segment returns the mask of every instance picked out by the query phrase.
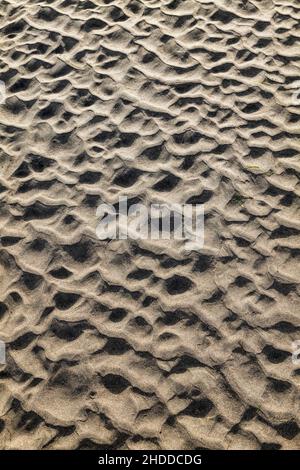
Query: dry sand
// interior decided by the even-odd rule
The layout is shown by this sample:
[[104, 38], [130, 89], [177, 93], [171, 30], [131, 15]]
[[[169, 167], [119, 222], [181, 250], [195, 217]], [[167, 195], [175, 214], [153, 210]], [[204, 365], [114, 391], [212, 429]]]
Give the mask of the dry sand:
[[[7, 364], [0, 367], [0, 449], [262, 449], [299, 449], [300, 366], [292, 362], [292, 342], [300, 339], [299, 267], [299, 192], [300, 106], [294, 93], [299, 79], [300, 6], [298, 0], [142, 0], [0, 0], [1, 80], [6, 84], [7, 98], [0, 108], [1, 275], [0, 336], [7, 348]], [[122, 194], [134, 201], [153, 202], [206, 203], [205, 245], [199, 252], [184, 250], [184, 241], [123, 240], [99, 241], [95, 234], [97, 205], [103, 202], [115, 203]]]

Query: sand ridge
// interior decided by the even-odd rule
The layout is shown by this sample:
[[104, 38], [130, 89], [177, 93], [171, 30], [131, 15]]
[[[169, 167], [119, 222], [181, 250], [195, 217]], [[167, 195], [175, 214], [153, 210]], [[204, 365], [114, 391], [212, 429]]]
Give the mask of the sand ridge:
[[[292, 363], [292, 342], [300, 339], [299, 264], [299, 148], [299, 104], [293, 92], [299, 79], [299, 3], [295, 0], [232, 1], [228, 0], [102, 0], [3, 0], [0, 5], [1, 69], [0, 78], [6, 85], [7, 99], [0, 107], [0, 237], [0, 337], [7, 345], [7, 364], [0, 367], [0, 449], [299, 449], [299, 368]], [[103, 202], [114, 204], [125, 194], [132, 204], [139, 202], [205, 204], [205, 245], [200, 251], [187, 251], [183, 241], [143, 240], [99, 241], [96, 236], [96, 207]]]

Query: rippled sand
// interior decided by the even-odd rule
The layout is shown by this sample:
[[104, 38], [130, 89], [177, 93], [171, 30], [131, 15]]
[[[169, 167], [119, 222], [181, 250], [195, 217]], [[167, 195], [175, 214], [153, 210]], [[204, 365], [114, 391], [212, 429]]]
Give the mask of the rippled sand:
[[[7, 101], [0, 106], [0, 220], [1, 228], [0, 263], [0, 338], [6, 343], [7, 364], [0, 367], [0, 449], [270, 449], [296, 449], [300, 444], [300, 366], [292, 363], [293, 341], [300, 340], [299, 263], [299, 169], [300, 102], [296, 92], [300, 75], [300, 3], [296, 0], [219, 1], [195, 0], [102, 0], [0, 0], [1, 78], [7, 89]], [[133, 202], [205, 203], [205, 246], [199, 251], [187, 251], [183, 241], [119, 240], [102, 242], [96, 238], [96, 207], [102, 202], [116, 203], [121, 194]]]

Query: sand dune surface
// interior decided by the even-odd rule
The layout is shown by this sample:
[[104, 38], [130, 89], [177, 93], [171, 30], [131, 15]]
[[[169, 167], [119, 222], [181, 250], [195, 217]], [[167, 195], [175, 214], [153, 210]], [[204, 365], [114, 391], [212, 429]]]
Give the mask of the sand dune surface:
[[[6, 91], [0, 107], [0, 338], [6, 346], [6, 363], [0, 366], [0, 449], [298, 449], [300, 444], [300, 363], [293, 361], [293, 345], [300, 340], [300, 266], [299, 210], [300, 59], [300, 6], [298, 0], [2, 0], [0, 7], [0, 78]], [[205, 204], [205, 238], [203, 248], [194, 249], [184, 240], [98, 240], [96, 209], [103, 202], [116, 205], [120, 196], [127, 196], [130, 203]]]

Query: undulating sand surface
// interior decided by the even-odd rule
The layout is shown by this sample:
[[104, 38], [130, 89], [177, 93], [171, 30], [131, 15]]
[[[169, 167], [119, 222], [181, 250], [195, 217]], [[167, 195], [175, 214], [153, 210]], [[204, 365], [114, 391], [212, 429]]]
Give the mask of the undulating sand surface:
[[[300, 445], [300, 366], [292, 362], [293, 342], [300, 340], [299, 138], [300, 130], [300, 82], [300, 5], [298, 0], [83, 0], [0, 0], [1, 69], [0, 78], [6, 85], [6, 100], [0, 107], [0, 276], [0, 338], [6, 345], [7, 365], [0, 365], [0, 449], [297, 449]], [[116, 204], [120, 196], [128, 196], [130, 203], [205, 203], [205, 244], [201, 250], [191, 250], [184, 240], [98, 240], [96, 209], [101, 202]]]

